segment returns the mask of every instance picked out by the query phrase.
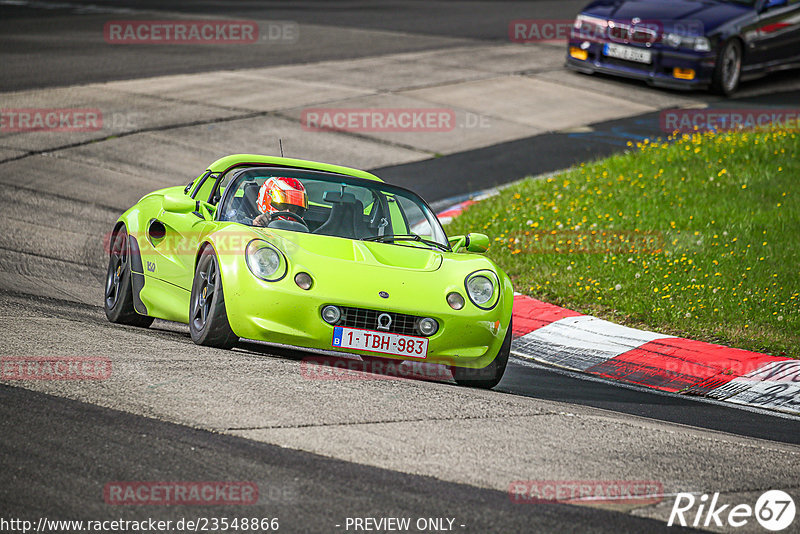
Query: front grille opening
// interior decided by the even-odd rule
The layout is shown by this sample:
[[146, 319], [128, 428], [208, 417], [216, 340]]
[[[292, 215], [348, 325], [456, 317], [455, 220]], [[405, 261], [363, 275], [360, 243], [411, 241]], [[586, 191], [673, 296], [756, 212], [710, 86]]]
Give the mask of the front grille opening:
[[417, 327], [418, 322], [423, 317], [394, 312], [351, 307], [337, 306], [342, 314], [340, 319], [334, 325], [339, 326], [374, 330], [378, 330], [378, 317], [382, 314], [388, 314], [391, 318], [391, 324], [387, 330], [383, 329], [379, 330], [396, 334], [426, 337]]

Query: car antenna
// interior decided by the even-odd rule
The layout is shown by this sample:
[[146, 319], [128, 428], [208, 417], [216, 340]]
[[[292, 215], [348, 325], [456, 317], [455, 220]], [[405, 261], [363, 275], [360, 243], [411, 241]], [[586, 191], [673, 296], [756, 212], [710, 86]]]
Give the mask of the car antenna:
[[279, 144], [281, 157], [284, 157], [284, 154], [282, 146], [282, 140], [283, 139], [279, 138]]

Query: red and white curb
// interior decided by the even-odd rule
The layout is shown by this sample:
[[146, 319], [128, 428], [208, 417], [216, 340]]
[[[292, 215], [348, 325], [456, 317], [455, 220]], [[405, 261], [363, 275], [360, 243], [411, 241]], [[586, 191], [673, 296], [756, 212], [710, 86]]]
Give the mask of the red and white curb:
[[575, 371], [667, 392], [701, 396], [729, 402], [796, 414], [800, 414], [800, 361], [778, 357], [626, 327], [540, 301], [524, 295], [516, 295], [514, 299], [513, 318], [514, 339], [511, 350], [516, 356]]
[[[727, 402], [800, 415], [800, 361], [630, 328], [543, 302], [524, 295], [514, 295], [512, 352], [515, 356], [595, 376], [672, 393], [700, 396]], [[498, 188], [479, 193], [474, 197], [454, 204], [437, 214], [442, 224], [448, 223], [468, 206], [497, 193]]]
[[437, 217], [442, 225], [446, 225], [463, 212], [467, 207], [480, 201], [495, 195], [499, 192], [501, 188], [493, 188], [482, 191], [471, 196], [465, 200], [451, 204], [444, 210], [437, 212]]

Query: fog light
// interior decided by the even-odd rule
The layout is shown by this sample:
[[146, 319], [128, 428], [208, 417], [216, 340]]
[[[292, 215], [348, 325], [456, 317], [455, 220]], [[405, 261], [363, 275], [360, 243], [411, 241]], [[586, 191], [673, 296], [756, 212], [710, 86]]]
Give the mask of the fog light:
[[313, 280], [310, 275], [304, 272], [301, 272], [296, 275], [294, 279], [296, 284], [302, 289], [306, 290], [310, 289], [313, 284]]
[[423, 318], [418, 322], [418, 327], [421, 333], [425, 336], [429, 336], [434, 334], [438, 329], [438, 323], [434, 319], [430, 318]]
[[464, 307], [465, 301], [463, 297], [459, 293], [451, 292], [446, 297], [447, 301], [451, 308], [458, 310], [462, 309]]
[[577, 59], [582, 60], [586, 60], [588, 57], [588, 52], [585, 50], [578, 47], [570, 47], [569, 52], [571, 57]]
[[341, 317], [341, 312], [338, 307], [332, 305], [328, 305], [323, 308], [322, 312], [322, 316], [325, 321], [330, 324], [334, 324], [338, 322]]
[[686, 68], [679, 68], [677, 67], [673, 69], [673, 75], [675, 78], [687, 80], [692, 80], [696, 77], [695, 70]]

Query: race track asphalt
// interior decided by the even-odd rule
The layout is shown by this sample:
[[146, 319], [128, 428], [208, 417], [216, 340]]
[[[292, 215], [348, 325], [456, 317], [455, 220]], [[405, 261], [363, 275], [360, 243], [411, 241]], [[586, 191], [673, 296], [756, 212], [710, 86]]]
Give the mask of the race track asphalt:
[[[624, 508], [511, 503], [506, 490], [511, 480], [658, 480], [666, 491], [718, 491], [731, 500], [751, 501], [768, 488], [797, 492], [800, 421], [587, 380], [514, 359], [496, 391], [469, 390], [444, 382], [382, 379], [371, 374], [358, 381], [320, 382], [302, 377], [305, 353], [244, 342], [230, 352], [194, 347], [184, 326], [158, 321], [148, 331], [111, 325], [105, 320], [99, 297], [106, 269], [101, 238], [117, 215], [158, 181], [145, 173], [131, 178], [126, 162], [110, 147], [102, 179], [91, 176], [79, 149], [68, 153], [42, 153], [0, 166], [2, 225], [0, 236], [0, 356], [104, 356], [115, 362], [112, 379], [96, 384], [5, 382], [0, 387], [0, 500], [3, 517], [79, 519], [277, 516], [284, 532], [336, 532], [347, 517], [452, 517], [467, 532], [656, 532], [665, 530], [671, 497], [653, 506]], [[0, 3], [1, 91], [51, 87], [160, 75], [289, 64], [453, 47], [466, 43], [507, 40], [508, 21], [518, 18], [570, 18], [582, 2], [348, 2], [346, 10], [321, 2], [93, 2], [62, 2], [51, 9], [42, 2]], [[627, 141], [659, 134], [657, 115], [652, 113], [565, 132], [553, 132], [427, 160], [377, 168], [379, 175], [415, 189], [433, 202], [624, 150]], [[158, 16], [218, 16], [297, 21], [320, 39], [314, 46], [269, 50], [260, 56], [220, 47], [199, 50], [111, 49], [102, 42], [102, 25], [110, 18]], [[253, 480], [263, 498], [248, 508], [112, 506], [103, 502], [103, 485], [118, 480]], [[798, 91], [778, 91], [797, 74], [785, 74], [754, 84], [761, 96], [746, 96], [732, 105], [793, 105]], [[145, 150], [158, 151], [158, 135], [150, 137]], [[624, 89], [630, 82], [601, 81]], [[65, 173], [46, 178], [55, 165]], [[462, 180], [465, 167], [473, 178]]]
[[[450, 518], [455, 532], [576, 532], [597, 533], [674, 531], [661, 522], [610, 511], [552, 503], [544, 504], [513, 503], [506, 492], [495, 491], [346, 462], [231, 436], [216, 434], [8, 386], [0, 386], [0, 445], [5, 453], [0, 457], [2, 517], [37, 521], [41, 518], [82, 520], [117, 519], [142, 521], [151, 518], [158, 521], [220, 517], [278, 518], [281, 532], [329, 533], [346, 531], [347, 518], [411, 517], [412, 523], [429, 518]], [[235, 506], [143, 506], [106, 504], [103, 490], [106, 482], [144, 480], [153, 482], [209, 480], [255, 482], [260, 494], [256, 504]]]

